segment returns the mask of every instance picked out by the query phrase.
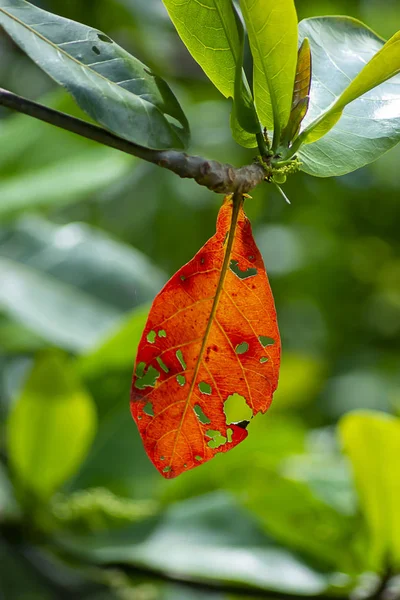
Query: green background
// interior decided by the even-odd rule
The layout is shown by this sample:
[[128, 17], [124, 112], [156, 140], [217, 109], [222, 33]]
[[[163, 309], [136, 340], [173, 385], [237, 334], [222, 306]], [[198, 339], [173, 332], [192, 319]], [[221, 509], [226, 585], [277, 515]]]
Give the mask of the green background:
[[[366, 556], [368, 530], [361, 517], [350, 471], [340, 449], [335, 425], [343, 415], [354, 409], [371, 409], [396, 414], [400, 411], [400, 146], [367, 167], [338, 179], [316, 179], [299, 172], [283, 186], [292, 204], [288, 206], [268, 183], [255, 190], [245, 207], [264, 258], [275, 298], [283, 344], [281, 382], [268, 415], [258, 416], [249, 428], [249, 437], [240, 447], [173, 481], [162, 480], [145, 455], [128, 407], [131, 372], [140, 331], [150, 302], [167, 278], [192, 257], [215, 230], [215, 219], [222, 197], [161, 169], [22, 116], [0, 110], [0, 476], [0, 591], [6, 600], [42, 598], [104, 598], [222, 600], [234, 595], [158, 581], [153, 572], [168, 572], [174, 576], [314, 596], [333, 586], [341, 590], [362, 572], [381, 568], [380, 558]], [[39, 3], [45, 9], [99, 28], [169, 81], [190, 121], [192, 134], [190, 152], [238, 165], [251, 162], [254, 153], [233, 143], [229, 126], [230, 103], [216, 91], [190, 57], [168, 19], [161, 0], [50, 0]], [[98, 424], [93, 443], [72, 474], [67, 468], [59, 493], [44, 505], [28, 493], [36, 490], [8, 462], [6, 425], [10, 409], [19, 397], [35, 360], [42, 367], [43, 397], [51, 401], [52, 380], [59, 383], [56, 361], [73, 391], [72, 382], [95, 400]], [[81, 114], [72, 101], [0, 31], [0, 86], [73, 114]], [[347, 14], [359, 18], [387, 39], [400, 27], [398, 0], [296, 1], [299, 18], [329, 14]], [[60, 433], [50, 447], [39, 443], [49, 426], [46, 409], [39, 430], [38, 460], [32, 462], [30, 479], [41, 481], [47, 451], [59, 463], [73, 441]], [[137, 570], [126, 572], [125, 563], [133, 564]]]

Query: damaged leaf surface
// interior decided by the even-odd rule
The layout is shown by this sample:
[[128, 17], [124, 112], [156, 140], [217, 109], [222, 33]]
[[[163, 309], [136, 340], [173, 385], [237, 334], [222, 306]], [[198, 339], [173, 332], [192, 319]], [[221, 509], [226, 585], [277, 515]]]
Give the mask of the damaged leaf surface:
[[234, 202], [231, 197], [226, 197], [218, 216], [216, 234], [209, 240], [190, 262], [183, 266], [169, 281], [155, 299], [139, 346], [132, 385], [131, 410], [140, 432], [147, 453], [156, 467], [164, 477], [171, 478], [210, 459], [217, 453], [229, 450], [247, 437], [246, 422], [228, 424], [223, 405], [232, 394], [238, 394], [244, 398], [253, 415], [267, 410], [277, 385], [280, 359], [280, 340], [273, 297], [261, 255], [253, 239], [250, 223], [243, 211], [242, 200]]

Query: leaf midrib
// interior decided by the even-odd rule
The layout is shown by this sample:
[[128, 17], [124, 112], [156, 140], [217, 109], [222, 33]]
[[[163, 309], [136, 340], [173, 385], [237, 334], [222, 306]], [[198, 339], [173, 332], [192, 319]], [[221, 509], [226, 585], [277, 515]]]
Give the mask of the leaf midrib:
[[170, 463], [172, 465], [177, 443], [181, 432], [187, 411], [191, 404], [191, 400], [198, 373], [202, 362], [203, 356], [211, 329], [217, 310], [224, 283], [228, 269], [229, 261], [231, 255], [237, 227], [238, 219], [241, 207], [243, 203], [243, 195], [236, 196], [234, 195], [232, 199], [233, 205], [232, 217], [222, 267], [213, 302], [202, 343], [193, 373], [191, 385], [188, 394], [183, 412], [178, 427], [176, 431], [174, 445], [171, 454]]

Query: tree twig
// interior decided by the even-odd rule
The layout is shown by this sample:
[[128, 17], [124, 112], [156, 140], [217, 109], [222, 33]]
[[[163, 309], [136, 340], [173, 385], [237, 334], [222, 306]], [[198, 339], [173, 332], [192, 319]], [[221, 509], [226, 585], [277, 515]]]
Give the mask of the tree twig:
[[267, 174], [263, 165], [259, 162], [238, 168], [225, 164], [173, 150], [153, 150], [137, 145], [114, 134], [98, 126], [45, 106], [15, 94], [7, 90], [0, 88], [0, 105], [27, 115], [100, 143], [168, 169], [184, 178], [192, 178], [199, 184], [206, 187], [215, 192], [227, 194], [234, 193], [246, 193], [265, 180]]

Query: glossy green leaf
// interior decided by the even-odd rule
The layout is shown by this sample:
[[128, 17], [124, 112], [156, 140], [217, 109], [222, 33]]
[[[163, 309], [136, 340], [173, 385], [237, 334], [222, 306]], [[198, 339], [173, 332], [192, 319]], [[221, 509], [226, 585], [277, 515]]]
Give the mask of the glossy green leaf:
[[281, 130], [287, 125], [291, 109], [292, 97], [297, 61], [297, 19], [295, 7], [293, 0], [282, 0], [278, 3], [274, 0], [241, 0], [240, 4], [246, 24], [254, 63], [254, 92], [257, 111], [262, 124], [269, 129], [274, 129], [274, 136], [279, 142]]
[[311, 123], [308, 128], [304, 132], [304, 143], [311, 143], [323, 137], [336, 123], [339, 119], [345, 106], [359, 97], [393, 77], [400, 72], [400, 32], [397, 32], [365, 66], [350, 84], [333, 104], [315, 123]]
[[231, 0], [190, 0], [182, 2], [181, 0], [163, 0], [171, 19], [184, 43], [193, 57], [197, 61], [211, 81], [225, 97], [234, 97], [234, 91], [236, 64], [240, 59], [240, 41], [236, 18], [232, 7]]
[[42, 498], [47, 498], [74, 473], [84, 458], [93, 439], [96, 427], [96, 413], [92, 399], [82, 387], [67, 359], [57, 354], [43, 354], [36, 362], [21, 393], [10, 414], [8, 425], [8, 454], [11, 466], [21, 489], [31, 492]]
[[[311, 175], [324, 177], [341, 175], [355, 170], [375, 160], [400, 141], [400, 76], [397, 75], [353, 101], [345, 107], [339, 122], [322, 138], [311, 144], [303, 145], [298, 153], [302, 163], [302, 169]], [[312, 80], [309, 109], [304, 121], [305, 129], [320, 117], [345, 91], [351, 82], [356, 79], [365, 66], [384, 46], [384, 41], [371, 30], [357, 20], [347, 17], [321, 17], [303, 20], [299, 25], [299, 35], [301, 40], [307, 37], [310, 42], [312, 57]], [[337, 118], [337, 114], [332, 114], [332, 122]]]
[[368, 558], [370, 562], [369, 567], [377, 571], [384, 571], [389, 564], [395, 568], [400, 567], [400, 469], [399, 465], [400, 447], [400, 419], [382, 413], [370, 411], [361, 411], [351, 413], [341, 419], [340, 432], [344, 447], [350, 459], [359, 496], [360, 505], [369, 530]]
[[83, 110], [96, 121], [119, 136], [146, 147], [158, 149], [185, 146], [188, 138], [188, 126], [187, 121], [175, 97], [166, 83], [102, 32], [92, 28], [44, 11], [23, 0], [0, 0], [0, 23], [19, 46], [50, 76], [69, 91]]

